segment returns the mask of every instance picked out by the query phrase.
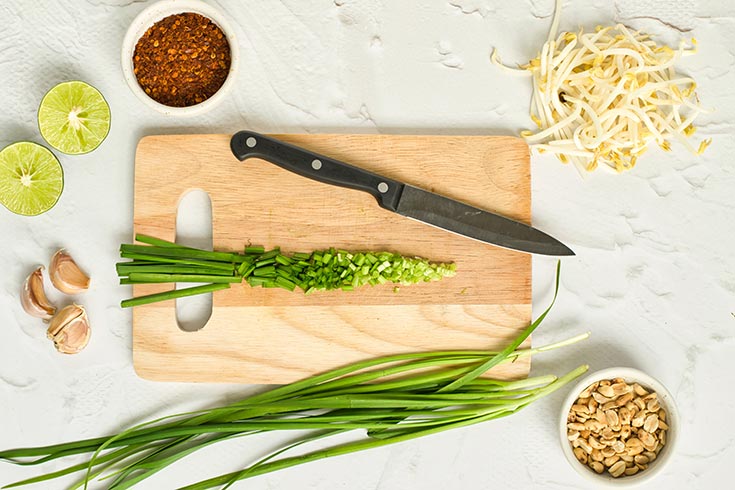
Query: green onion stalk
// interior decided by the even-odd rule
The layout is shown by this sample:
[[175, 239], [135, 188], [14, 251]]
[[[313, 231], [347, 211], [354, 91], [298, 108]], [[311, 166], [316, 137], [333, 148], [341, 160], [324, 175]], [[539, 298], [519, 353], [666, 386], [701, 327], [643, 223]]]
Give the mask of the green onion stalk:
[[[183, 487], [187, 490], [226, 488], [241, 480], [318, 460], [394, 444], [511, 415], [564, 386], [588, 369], [583, 365], [560, 377], [544, 375], [518, 380], [500, 380], [488, 376], [488, 370], [499, 365], [575, 343], [588, 337], [587, 333], [543, 347], [522, 349], [518, 348], [547, 316], [556, 299], [559, 283], [559, 267], [553, 299], [549, 307], [501, 351], [461, 350], [403, 353], [365, 360], [250, 396], [228, 405], [166, 416], [130, 427], [115, 435], [39, 447], [0, 450], [0, 460], [21, 465], [34, 466], [73, 456], [88, 455], [85, 461], [51, 472], [6, 485], [10, 488], [47, 481], [74, 473], [82, 474], [72, 489], [86, 488], [98, 478], [108, 490], [121, 490], [130, 488], [205, 447], [232, 439], [274, 431], [308, 431], [291, 444], [287, 444], [240, 470], [206, 479]], [[360, 438], [349, 442], [322, 447], [323, 441], [353, 431]], [[320, 447], [299, 455], [288, 455], [295, 448], [309, 445], [315, 441], [322, 441]]]
[[408, 257], [388, 252], [351, 252], [334, 248], [308, 253], [298, 252], [286, 255], [278, 248], [267, 250], [261, 246], [246, 246], [243, 253], [208, 251], [185, 246], [138, 233], [135, 240], [142, 244], [121, 244], [120, 257], [131, 260], [115, 264], [121, 284], [166, 283], [202, 283], [202, 285], [173, 290], [124, 300], [120, 306], [131, 307], [230, 288], [231, 284], [245, 282], [254, 287], [281, 288], [291, 291], [299, 289], [309, 294], [319, 291], [339, 289], [349, 291], [363, 286], [389, 283], [404, 285], [436, 281], [456, 275], [455, 263], [435, 263], [419, 257]]

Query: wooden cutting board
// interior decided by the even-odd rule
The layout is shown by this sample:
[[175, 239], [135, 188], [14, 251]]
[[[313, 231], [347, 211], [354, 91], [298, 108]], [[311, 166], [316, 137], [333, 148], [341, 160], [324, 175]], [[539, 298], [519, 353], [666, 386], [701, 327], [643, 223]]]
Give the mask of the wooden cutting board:
[[[174, 300], [133, 308], [133, 353], [135, 370], [141, 377], [153, 380], [199, 382], [286, 383], [357, 360], [392, 353], [422, 350], [500, 348], [531, 321], [531, 256], [470, 240], [385, 211], [368, 194], [311, 181], [258, 159], [239, 161], [229, 151], [229, 135], [170, 135], [144, 137], [138, 145], [135, 162], [134, 231], [174, 241], [178, 202], [193, 188], [207, 191], [212, 203], [213, 243], [215, 250], [241, 250], [246, 243], [280, 247], [285, 251], [309, 251], [333, 247], [351, 250], [385, 250], [457, 263], [457, 276], [438, 282], [399, 287], [386, 285], [349, 292], [322, 292], [306, 296], [301, 293], [239, 285], [213, 294], [213, 312], [206, 326], [193, 333], [178, 328]], [[472, 136], [300, 135], [273, 135], [314, 151], [530, 224], [529, 149], [521, 139], [510, 137]], [[493, 369], [493, 375], [506, 378], [526, 377], [531, 362], [527, 359]], [[164, 285], [135, 285], [135, 296], [171, 289]]]

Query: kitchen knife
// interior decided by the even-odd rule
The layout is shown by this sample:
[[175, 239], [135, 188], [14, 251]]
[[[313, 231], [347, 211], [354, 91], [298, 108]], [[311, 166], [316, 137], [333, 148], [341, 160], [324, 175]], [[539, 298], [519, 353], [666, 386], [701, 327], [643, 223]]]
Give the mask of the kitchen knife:
[[255, 132], [241, 131], [233, 135], [230, 144], [233, 154], [241, 161], [250, 158], [262, 159], [305, 177], [325, 183], [364, 191], [374, 196], [382, 208], [464, 236], [506, 248], [532, 253], [557, 256], [574, 255], [573, 251], [554, 238], [530, 226], [425, 190], [371, 172], [327, 157]]

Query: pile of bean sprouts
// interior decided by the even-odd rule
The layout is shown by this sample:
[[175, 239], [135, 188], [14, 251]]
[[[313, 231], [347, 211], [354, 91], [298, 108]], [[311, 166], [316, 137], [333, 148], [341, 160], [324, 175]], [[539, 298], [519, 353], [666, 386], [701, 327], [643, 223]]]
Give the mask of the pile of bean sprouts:
[[692, 153], [701, 154], [710, 143], [711, 139], [702, 140], [696, 147], [688, 139], [695, 131], [694, 121], [698, 114], [708, 111], [701, 107], [695, 91], [696, 84], [692, 77], [678, 75], [673, 65], [682, 57], [696, 52], [696, 40], [692, 39], [689, 48], [683, 41], [677, 49], [658, 45], [646, 34], [630, 30], [621, 24], [607, 27], [597, 26], [593, 32], [562, 32], [557, 36], [561, 1], [557, 0], [555, 13], [548, 39], [539, 56], [517, 69], [503, 65], [496, 51], [491, 56], [492, 62], [512, 74], [532, 77], [533, 91], [530, 116], [538, 127], [538, 132], [524, 131], [520, 134], [536, 151], [552, 153], [564, 163], [572, 162], [580, 172], [591, 171], [604, 164], [619, 172], [633, 168], [637, 160], [648, 148], [649, 143], [655, 141], [664, 151], [670, 151], [670, 140], [678, 140]]

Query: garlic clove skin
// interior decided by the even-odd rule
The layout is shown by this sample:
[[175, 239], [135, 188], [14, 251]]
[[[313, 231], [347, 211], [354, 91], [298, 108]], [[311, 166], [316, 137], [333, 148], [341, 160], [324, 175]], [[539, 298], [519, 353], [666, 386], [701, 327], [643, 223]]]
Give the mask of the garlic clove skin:
[[59, 352], [66, 354], [76, 354], [85, 348], [89, 341], [91, 334], [91, 330], [85, 308], [80, 305], [72, 304], [59, 311], [51, 320], [47, 332], [48, 338], [54, 341], [54, 345]]
[[28, 276], [24, 282], [21, 292], [21, 303], [25, 312], [34, 317], [43, 319], [45, 321], [50, 320], [58, 310], [47, 298], [45, 293], [42, 272], [44, 266], [40, 266]]
[[70, 255], [65, 250], [61, 249], [53, 255], [49, 268], [49, 275], [54, 286], [60, 291], [67, 294], [77, 294], [89, 288], [90, 278], [84, 274]]

